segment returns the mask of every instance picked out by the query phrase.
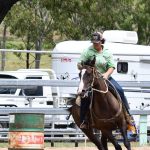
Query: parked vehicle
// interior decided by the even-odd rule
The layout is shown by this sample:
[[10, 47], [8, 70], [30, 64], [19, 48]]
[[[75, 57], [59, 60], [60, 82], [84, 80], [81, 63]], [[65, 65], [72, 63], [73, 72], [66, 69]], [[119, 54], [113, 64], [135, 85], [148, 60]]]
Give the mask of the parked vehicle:
[[[65, 97], [63, 100], [59, 94], [59, 89], [58, 87], [42, 86], [36, 86], [38, 87], [27, 88], [29, 87], [24, 87], [24, 89], [17, 87], [0, 87], [0, 107], [4, 107], [7, 109], [14, 107], [20, 107], [25, 108], [29, 107], [38, 108], [40, 112], [40, 108], [58, 108], [67, 107], [66, 103], [64, 101]], [[0, 80], [7, 79], [17, 79], [26, 80], [30, 79], [35, 80], [35, 79], [42, 80], [47, 80], [56, 79], [56, 77], [55, 72], [51, 69], [19, 69], [21, 70], [13, 71], [1, 71], [0, 74]], [[61, 127], [65, 128], [69, 126], [72, 126], [72, 121], [69, 122], [69, 124], [66, 120], [65, 122], [67, 116], [65, 115], [56, 115], [52, 116], [46, 116], [46, 126], [53, 127], [58, 126], [56, 127]], [[1, 127], [5, 127], [8, 126], [8, 122], [1, 122]], [[54, 122], [48, 122], [48, 120], [55, 120], [55, 124], [52, 123]]]

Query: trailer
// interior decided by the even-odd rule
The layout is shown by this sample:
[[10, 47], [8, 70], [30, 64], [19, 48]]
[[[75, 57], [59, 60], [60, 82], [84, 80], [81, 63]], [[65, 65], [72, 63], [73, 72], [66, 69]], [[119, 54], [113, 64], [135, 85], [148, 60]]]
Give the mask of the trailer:
[[[111, 31], [104, 31], [103, 35], [106, 41], [104, 45], [104, 47], [110, 50], [114, 56], [114, 60], [116, 65], [116, 68], [112, 76], [118, 81], [133, 81], [138, 82], [145, 81], [145, 82], [150, 80], [150, 46], [143, 45], [139, 45], [137, 44], [138, 40], [138, 37], [136, 32], [130, 31], [115, 31], [109, 30]], [[52, 69], [55, 70], [57, 79], [60, 80], [79, 80], [79, 76], [78, 75], [79, 71], [77, 68], [77, 63], [79, 59], [81, 52], [85, 49], [91, 46], [93, 44], [89, 41], [64, 41], [59, 43], [54, 47], [52, 55]], [[133, 87], [129, 86], [131, 87], [123, 87], [125, 90], [125, 94], [128, 100], [130, 108], [136, 110], [149, 109], [150, 103], [150, 87]], [[60, 88], [60, 93], [66, 93], [71, 96], [72, 94], [76, 94], [77, 90], [77, 88]]]

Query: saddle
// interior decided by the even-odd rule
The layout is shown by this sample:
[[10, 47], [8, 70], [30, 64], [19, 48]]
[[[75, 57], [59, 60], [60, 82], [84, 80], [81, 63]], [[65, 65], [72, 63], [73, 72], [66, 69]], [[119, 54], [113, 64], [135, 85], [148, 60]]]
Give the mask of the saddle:
[[107, 82], [108, 88], [108, 89], [119, 102], [122, 103], [122, 109], [125, 116], [125, 118], [128, 124], [131, 124], [132, 120], [131, 116], [129, 114], [126, 109], [124, 104], [121, 99], [119, 94], [113, 86], [114, 85], [109, 85], [112, 84]]

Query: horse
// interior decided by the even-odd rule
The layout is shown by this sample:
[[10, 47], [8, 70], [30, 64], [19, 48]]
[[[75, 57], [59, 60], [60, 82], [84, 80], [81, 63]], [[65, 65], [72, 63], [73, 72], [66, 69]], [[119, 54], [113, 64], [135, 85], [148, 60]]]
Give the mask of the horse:
[[[122, 149], [118, 142], [115, 138], [112, 133], [113, 130], [119, 129], [122, 135], [123, 139], [124, 145], [127, 149], [127, 150], [131, 150], [131, 146], [127, 136], [127, 121], [126, 117], [121, 100], [118, 100], [120, 96], [117, 96], [108, 90], [108, 84], [106, 83], [106, 79], [103, 78], [102, 74], [98, 72], [95, 66], [95, 56], [93, 59], [89, 61], [89, 60], [83, 64], [79, 74], [80, 80], [80, 81], [77, 94], [82, 98], [80, 99], [87, 97], [90, 99], [90, 107], [88, 111], [87, 116], [89, 124], [88, 125], [88, 129], [81, 129], [90, 140], [96, 145], [99, 150], [108, 150], [108, 146], [107, 141], [109, 140], [114, 146], [116, 150], [122, 150]], [[70, 109], [70, 113], [72, 114], [74, 120], [78, 127], [80, 126], [80, 106], [75, 103], [74, 103]], [[99, 130], [101, 133], [101, 138], [94, 134], [94, 129]]]

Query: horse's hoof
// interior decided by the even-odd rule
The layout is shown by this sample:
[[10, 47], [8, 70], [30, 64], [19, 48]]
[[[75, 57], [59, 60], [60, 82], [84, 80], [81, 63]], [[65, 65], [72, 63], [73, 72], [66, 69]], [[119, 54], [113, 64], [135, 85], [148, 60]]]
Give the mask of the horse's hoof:
[[132, 131], [127, 131], [127, 136], [130, 141], [136, 141], [137, 139], [137, 134], [135, 133], [130, 132]]

